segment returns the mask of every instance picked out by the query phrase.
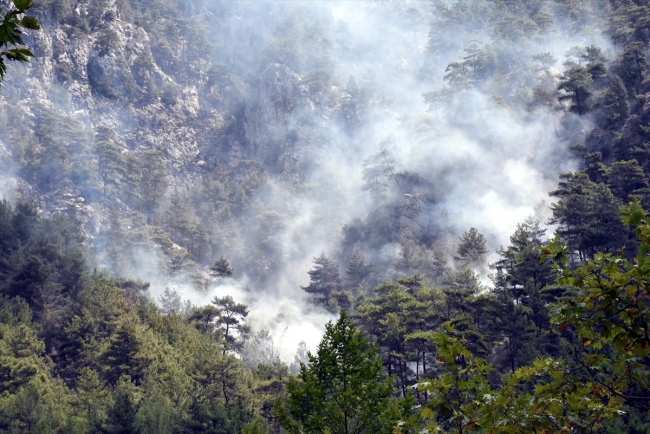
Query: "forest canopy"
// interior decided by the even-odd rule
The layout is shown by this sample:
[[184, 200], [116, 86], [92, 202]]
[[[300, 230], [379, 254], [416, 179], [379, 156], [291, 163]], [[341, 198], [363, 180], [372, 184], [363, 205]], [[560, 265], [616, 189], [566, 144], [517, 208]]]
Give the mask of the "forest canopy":
[[649, 79], [650, 7], [636, 0], [313, 2], [170, 0], [14, 0], [0, 3], [0, 431], [12, 433], [407, 433], [650, 432], [650, 211]]

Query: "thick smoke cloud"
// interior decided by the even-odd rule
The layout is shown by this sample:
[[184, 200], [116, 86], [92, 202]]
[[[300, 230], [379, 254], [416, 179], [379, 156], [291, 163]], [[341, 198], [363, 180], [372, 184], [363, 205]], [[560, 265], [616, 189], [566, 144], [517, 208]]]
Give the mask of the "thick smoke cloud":
[[[141, 247], [125, 252], [131, 259], [128, 275], [151, 283], [150, 296], [156, 300], [168, 286], [197, 306], [208, 304], [214, 296], [230, 295], [251, 307], [249, 321], [255, 330], [268, 329], [283, 360], [290, 362], [301, 339], [314, 351], [330, 314], [313, 306], [300, 286], [306, 286], [312, 258], [322, 253], [346, 260], [341, 250], [342, 228], [357, 218], [365, 221], [375, 210], [397, 206], [404, 197], [423, 202], [417, 218], [431, 227], [451, 256], [455, 239], [472, 226], [485, 235], [492, 253], [505, 244], [518, 223], [532, 215], [544, 222], [548, 216], [548, 192], [556, 186], [559, 174], [576, 168], [556, 112], [529, 109], [513, 102], [518, 91], [526, 92], [545, 76], [520, 69], [503, 78], [503, 86], [511, 89], [511, 101], [496, 101], [487, 89], [452, 89], [446, 105], [432, 112], [421, 94], [450, 85], [444, 78], [448, 63], [464, 58], [470, 40], [455, 41], [457, 46], [433, 53], [428, 49], [430, 24], [438, 18], [428, 2], [405, 1], [319, 2], [187, 2], [184, 8], [206, 21], [215, 49], [211, 57], [248, 82], [243, 88], [246, 139], [259, 148], [260, 161], [277, 150], [282, 164], [250, 201], [240, 243], [251, 245], [263, 244], [273, 251], [272, 260], [261, 261], [256, 270], [237, 269], [237, 279], [225, 282], [210, 280], [205, 266], [200, 271], [209, 284], [200, 292], [183, 278], [169, 280], [162, 271], [168, 259], [159, 247]], [[194, 138], [185, 143], [180, 133], [167, 156], [191, 154], [187, 161], [168, 161], [170, 191], [188, 189], [200, 182], [200, 168], [225, 157]], [[87, 103], [70, 115], [91, 129], [107, 123], [117, 128], [128, 124], [129, 130], [116, 132], [144, 149], [164, 141], [145, 131], [143, 143], [138, 142], [142, 128], [128, 111], [114, 106], [95, 107]], [[502, 41], [497, 48], [525, 58], [519, 64], [530, 66], [529, 54], [550, 51], [556, 58], [555, 83], [570, 46], [607, 45], [597, 32], [576, 38], [553, 34], [539, 40], [536, 48]], [[420, 176], [421, 184], [401, 184], [393, 179], [384, 180], [389, 198], [377, 199], [364, 190], [363, 161], [383, 149], [391, 152], [396, 173]], [[201, 128], [198, 113], [201, 96], [190, 85], [179, 94], [187, 101], [175, 114], [191, 118]], [[232, 112], [214, 109], [202, 135], [221, 134]], [[399, 254], [399, 244], [394, 240], [365, 253], [369, 259], [384, 261]], [[93, 240], [101, 266], [112, 268], [107, 239], [95, 235]], [[341, 105], [353, 97], [353, 83], [359, 88], [358, 120], [351, 123]], [[309, 89], [310, 71], [331, 71], [319, 92]], [[274, 57], [274, 43], [296, 56], [280, 66]], [[492, 36], [488, 28], [470, 35], [480, 44], [490, 44]], [[277, 108], [278, 95], [291, 95], [288, 106]], [[9, 195], [8, 181], [0, 176], [0, 195]], [[108, 227], [110, 219], [97, 215], [98, 226]], [[142, 152], [124, 143], [123, 152]], [[441, 36], [454, 41], [453, 29]], [[311, 56], [316, 45], [322, 57]], [[236, 257], [234, 252], [214, 252]], [[100, 214], [106, 210], [98, 207], [93, 212]]]
[[[367, 113], [367, 122], [362, 131], [353, 136], [346, 134], [344, 125], [321, 114], [318, 140], [325, 145], [310, 150], [313, 163], [310, 172], [304, 175], [305, 182], [313, 187], [305, 195], [298, 193], [289, 200], [288, 218], [282, 242], [284, 255], [292, 258], [284, 267], [275, 286], [263, 289], [261, 298], [273, 294], [274, 303], [262, 303], [255, 319], [270, 329], [280, 348], [286, 348], [285, 336], [291, 332], [314, 343], [313, 311], [298, 309], [291, 315], [272, 316], [276, 309], [302, 305], [305, 296], [296, 288], [307, 283], [307, 271], [311, 265], [303, 258], [316, 256], [322, 251], [336, 255], [340, 239], [340, 228], [355, 218], [364, 219], [375, 205], [363, 189], [364, 182], [361, 177], [363, 160], [380, 149], [380, 144], [389, 138], [399, 170], [422, 174], [439, 186], [435, 205], [429, 211], [431, 219], [441, 226], [449, 239], [454, 239], [472, 226], [486, 235], [492, 253], [505, 244], [517, 225], [531, 215], [544, 222], [549, 216], [549, 191], [556, 187], [558, 174], [576, 169], [565, 139], [558, 136], [551, 119], [554, 115], [529, 114], [520, 107], [495, 107], [489, 95], [476, 91], [464, 91], [444, 113], [428, 113], [421, 94], [443, 86], [444, 69], [449, 62], [463, 56], [462, 52], [438, 53], [437, 75], [424, 82], [419, 79], [418, 70], [424, 64], [430, 15], [424, 15], [414, 22], [395, 12], [403, 5], [387, 2], [311, 2], [306, 13], [302, 4], [283, 2], [282, 7], [274, 5], [278, 15], [294, 8], [320, 20], [333, 37], [344, 28], [350, 48], [347, 53], [337, 53], [341, 62], [337, 65], [340, 85], [351, 75], [371, 92], [376, 89], [375, 98], [384, 100]], [[565, 50], [574, 45], [603, 44], [604, 38], [590, 35], [584, 39], [543, 41], [537, 51], [551, 51], [563, 63]], [[399, 246], [389, 244], [375, 255], [397, 255]], [[426, 14], [427, 7], [416, 2], [407, 2], [413, 6]], [[489, 42], [488, 34], [476, 34], [475, 39]], [[304, 234], [302, 245], [296, 246], [296, 233]], [[293, 257], [295, 250], [302, 255], [303, 261]], [[506, 49], [515, 50], [522, 48], [512, 44]]]

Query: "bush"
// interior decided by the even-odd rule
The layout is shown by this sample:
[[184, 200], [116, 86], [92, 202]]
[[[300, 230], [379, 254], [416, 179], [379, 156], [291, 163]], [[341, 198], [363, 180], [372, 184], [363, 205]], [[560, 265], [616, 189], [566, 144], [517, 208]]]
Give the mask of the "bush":
[[167, 105], [171, 105], [175, 104], [180, 97], [180, 91], [179, 86], [172, 82], [168, 82], [163, 85], [161, 99], [162, 102]]

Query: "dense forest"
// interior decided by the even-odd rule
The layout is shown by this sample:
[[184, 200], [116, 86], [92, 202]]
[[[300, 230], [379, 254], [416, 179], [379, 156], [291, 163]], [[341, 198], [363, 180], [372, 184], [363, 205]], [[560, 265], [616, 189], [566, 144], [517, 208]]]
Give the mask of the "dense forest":
[[11, 433], [544, 433], [557, 432], [650, 433], [650, 215], [650, 50], [650, 4], [643, 0], [220, 1], [216, 0], [0, 0], [0, 349], [0, 431]]

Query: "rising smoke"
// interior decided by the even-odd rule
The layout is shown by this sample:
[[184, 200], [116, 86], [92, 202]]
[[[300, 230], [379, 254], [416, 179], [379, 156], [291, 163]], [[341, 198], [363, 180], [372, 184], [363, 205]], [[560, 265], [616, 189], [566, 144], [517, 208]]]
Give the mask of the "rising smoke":
[[[559, 174], [576, 168], [569, 149], [571, 141], [553, 108], [527, 108], [522, 94], [549, 77], [542, 71], [532, 71], [531, 54], [549, 52], [558, 59], [551, 80], [556, 82], [570, 46], [609, 46], [598, 32], [568, 37], [564, 31], [546, 35], [533, 46], [502, 39], [495, 43], [491, 28], [479, 29], [468, 35], [451, 28], [437, 29], [440, 38], [454, 42], [433, 50], [429, 38], [432, 22], [440, 21], [440, 11], [427, 2], [408, 1], [302, 2], [279, 1], [187, 2], [183, 8], [206, 22], [211, 36], [214, 62], [228, 65], [233, 74], [245, 78], [245, 136], [263, 164], [273, 145], [281, 163], [270, 169], [270, 179], [254, 194], [242, 223], [242, 245], [270, 244], [274, 257], [254, 272], [237, 268], [235, 280], [209, 283], [205, 290], [198, 290], [181, 274], [172, 280], [160, 271], [169, 257], [158, 247], [138, 247], [127, 252], [132, 258], [128, 275], [151, 283], [151, 297], [157, 299], [169, 286], [197, 306], [208, 304], [215, 295], [229, 295], [251, 306], [249, 321], [255, 330], [268, 329], [283, 360], [290, 362], [300, 340], [313, 351], [331, 314], [312, 306], [301, 286], [307, 285], [311, 259], [323, 252], [339, 260], [343, 274], [342, 228], [356, 219], [372, 223], [370, 216], [382, 209], [396, 209], [408, 199], [418, 204], [416, 220], [428, 236], [440, 240], [455, 240], [472, 226], [485, 235], [491, 252], [507, 244], [516, 224], [533, 215], [543, 222], [548, 218], [549, 191], [555, 188]], [[492, 44], [515, 60], [510, 73], [484, 79], [492, 84], [460, 89], [445, 79], [447, 65], [468, 56], [466, 49], [472, 42], [481, 47]], [[201, 174], [192, 161], [233, 163], [238, 154], [231, 149], [232, 159], [198, 142], [169, 143], [167, 153], [171, 189], [188, 189], [200, 182]], [[109, 122], [120, 136], [138, 140], [140, 128], [127, 110], [105, 103], [95, 104], [88, 95], [72, 96], [82, 108], [69, 115], [93, 129]], [[404, 182], [387, 177], [383, 199], [364, 191], [363, 162], [384, 149], [394, 161], [391, 170], [405, 175]], [[393, 239], [363, 252], [374, 262], [387, 262], [399, 254], [399, 240]], [[219, 133], [228, 123], [233, 107], [212, 112], [203, 135]], [[446, 104], [433, 110], [421, 95], [448, 86]], [[93, 237], [100, 265], [111, 268], [106, 238]], [[109, 226], [106, 210], [111, 204], [95, 206], [97, 226]], [[187, 164], [174, 159], [175, 147], [194, 154]], [[220, 252], [232, 259], [235, 266], [252, 262], [228, 250]], [[41, 87], [40, 101], [55, 107], [53, 93]], [[187, 87], [180, 96], [200, 105], [202, 99]], [[277, 65], [279, 47], [290, 53], [284, 65]], [[292, 96], [286, 107], [276, 106], [286, 94]], [[350, 100], [356, 101], [349, 110], [355, 120], [343, 115]], [[9, 181], [0, 177], [0, 192], [6, 192]], [[30, 74], [39, 75], [38, 61]], [[32, 80], [18, 86], [38, 86]], [[571, 131], [590, 128], [587, 123]], [[69, 92], [81, 92], [73, 86]]]

